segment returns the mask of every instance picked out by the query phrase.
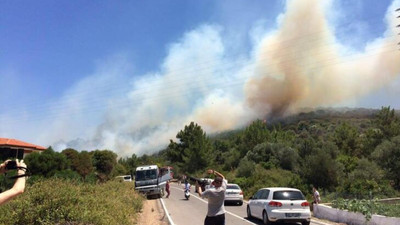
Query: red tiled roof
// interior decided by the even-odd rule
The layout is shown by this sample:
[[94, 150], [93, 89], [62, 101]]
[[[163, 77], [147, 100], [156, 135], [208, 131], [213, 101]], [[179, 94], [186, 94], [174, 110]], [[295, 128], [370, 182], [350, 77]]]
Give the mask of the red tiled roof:
[[17, 147], [27, 148], [39, 150], [44, 150], [47, 149], [41, 146], [32, 144], [18, 140], [14, 139], [2, 138], [0, 138], [0, 147], [4, 146]]

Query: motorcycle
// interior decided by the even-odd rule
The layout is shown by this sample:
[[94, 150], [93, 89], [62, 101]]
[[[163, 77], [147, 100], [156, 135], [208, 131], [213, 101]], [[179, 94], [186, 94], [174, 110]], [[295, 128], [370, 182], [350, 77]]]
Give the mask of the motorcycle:
[[191, 190], [187, 189], [184, 191], [184, 195], [187, 201], [188, 200], [189, 200], [190, 195], [190, 191]]

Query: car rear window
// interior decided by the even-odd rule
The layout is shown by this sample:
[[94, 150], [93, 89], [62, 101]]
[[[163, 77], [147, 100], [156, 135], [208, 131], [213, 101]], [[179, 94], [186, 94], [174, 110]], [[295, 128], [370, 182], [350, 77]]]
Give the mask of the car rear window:
[[305, 200], [304, 196], [301, 192], [297, 191], [275, 191], [273, 194], [273, 199], [276, 200]]
[[240, 189], [239, 186], [235, 185], [229, 185], [228, 183], [227, 188], [228, 189], [235, 189], [239, 190]]

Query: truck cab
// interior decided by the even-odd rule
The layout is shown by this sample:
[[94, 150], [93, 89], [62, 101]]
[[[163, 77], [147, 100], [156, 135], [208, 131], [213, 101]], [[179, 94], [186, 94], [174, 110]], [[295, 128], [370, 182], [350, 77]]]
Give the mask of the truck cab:
[[156, 165], [147, 165], [145, 166], [140, 166], [136, 168], [135, 177], [135, 190], [139, 192], [148, 196], [155, 196], [161, 197], [165, 194], [165, 189], [166, 181], [172, 179], [173, 174], [172, 171], [172, 167], [164, 167], [160, 168]]

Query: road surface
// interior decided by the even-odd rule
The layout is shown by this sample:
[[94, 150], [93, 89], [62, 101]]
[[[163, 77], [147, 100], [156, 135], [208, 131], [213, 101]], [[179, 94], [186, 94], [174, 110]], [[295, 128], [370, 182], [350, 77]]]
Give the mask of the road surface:
[[[207, 199], [202, 199], [194, 192], [194, 188], [192, 186], [191, 192], [191, 196], [189, 200], [185, 199], [183, 190], [183, 186], [179, 186], [175, 183], [171, 183], [170, 187], [171, 193], [169, 198], [163, 197], [162, 201], [165, 206], [167, 212], [169, 217], [172, 221], [174, 225], [184, 225], [188, 224], [195, 225], [203, 225], [205, 216], [207, 212]], [[261, 220], [254, 219], [248, 220], [247, 218], [246, 209], [247, 205], [245, 202], [242, 206], [234, 205], [225, 205], [225, 210], [228, 212], [225, 214], [226, 220], [226, 225], [259, 225], [263, 224]], [[321, 225], [321, 223], [312, 220], [311, 225]], [[275, 225], [282, 225], [285, 223], [278, 223]], [[300, 225], [302, 223], [296, 223]]]

